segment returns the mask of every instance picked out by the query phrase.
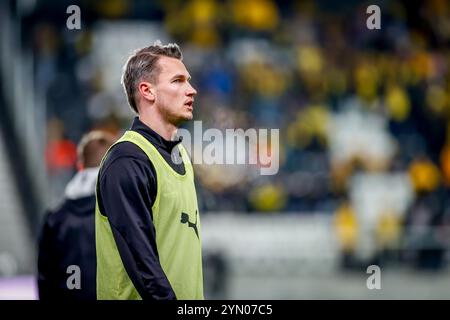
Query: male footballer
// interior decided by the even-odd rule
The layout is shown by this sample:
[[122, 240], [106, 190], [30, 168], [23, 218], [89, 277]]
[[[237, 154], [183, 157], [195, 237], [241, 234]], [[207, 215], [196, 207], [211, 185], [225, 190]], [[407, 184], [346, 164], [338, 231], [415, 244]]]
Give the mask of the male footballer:
[[[193, 119], [193, 100], [197, 93], [190, 83], [190, 75], [182, 61], [182, 52], [177, 44], [163, 45], [158, 41], [151, 45], [136, 51], [128, 60], [123, 71], [122, 82], [130, 107], [137, 115], [128, 131], [109, 149], [102, 162], [97, 182], [96, 209], [97, 299], [203, 299], [203, 284], [200, 221], [192, 166], [187, 153], [178, 139], [174, 139], [177, 129], [182, 122]], [[176, 161], [173, 156], [182, 157]]]

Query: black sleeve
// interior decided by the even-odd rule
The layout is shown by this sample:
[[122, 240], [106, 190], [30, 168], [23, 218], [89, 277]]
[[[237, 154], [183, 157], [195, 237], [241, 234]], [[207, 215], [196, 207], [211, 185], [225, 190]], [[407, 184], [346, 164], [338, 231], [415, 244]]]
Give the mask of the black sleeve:
[[47, 213], [44, 224], [39, 237], [38, 254], [38, 278], [37, 276], [39, 300], [52, 300], [56, 298], [58, 289], [58, 283], [56, 276], [58, 272], [57, 267], [55, 264], [55, 260], [57, 257], [57, 251], [55, 245], [54, 231], [51, 227], [49, 221], [49, 213]]
[[156, 235], [151, 212], [153, 198], [150, 193], [156, 193], [156, 175], [153, 166], [149, 167], [149, 161], [130, 157], [118, 157], [109, 163], [105, 163], [105, 167], [100, 176], [99, 185], [99, 200], [101, 197], [101, 212], [108, 217], [117, 246], [126, 271], [142, 299], [176, 299], [175, 294], [160, 264], [156, 243]]

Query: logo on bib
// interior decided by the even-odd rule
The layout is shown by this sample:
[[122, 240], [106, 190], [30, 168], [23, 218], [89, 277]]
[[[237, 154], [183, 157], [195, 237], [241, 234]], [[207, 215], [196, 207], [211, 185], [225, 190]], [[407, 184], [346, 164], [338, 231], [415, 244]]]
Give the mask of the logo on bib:
[[199, 238], [197, 226], [198, 217], [198, 213], [196, 209], [196, 219], [195, 223], [191, 223], [189, 220], [189, 216], [187, 213], [183, 212], [181, 214], [181, 221], [179, 221], [183, 224], [188, 224], [188, 227], [192, 227], [194, 230], [198, 238]]

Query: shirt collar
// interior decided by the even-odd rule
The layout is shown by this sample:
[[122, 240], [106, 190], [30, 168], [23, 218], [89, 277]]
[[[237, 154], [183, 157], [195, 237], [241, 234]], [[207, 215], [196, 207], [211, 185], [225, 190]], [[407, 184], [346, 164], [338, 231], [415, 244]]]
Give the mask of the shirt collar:
[[165, 139], [152, 129], [141, 121], [138, 117], [135, 117], [131, 126], [131, 130], [135, 131], [141, 134], [155, 146], [170, 151], [179, 143], [182, 141], [182, 137], [177, 137], [175, 140], [171, 141]]
[[99, 172], [99, 166], [94, 168], [87, 168], [81, 171], [78, 171], [75, 175], [70, 181], [67, 185], [65, 189], [65, 195], [67, 199], [73, 200], [85, 197], [94, 195], [98, 172]]

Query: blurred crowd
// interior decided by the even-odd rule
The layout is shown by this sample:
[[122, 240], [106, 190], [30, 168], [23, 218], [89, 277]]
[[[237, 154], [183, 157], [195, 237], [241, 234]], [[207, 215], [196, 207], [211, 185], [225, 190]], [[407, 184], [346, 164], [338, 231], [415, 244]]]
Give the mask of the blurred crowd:
[[[140, 34], [131, 21], [151, 22], [151, 38], [175, 41], [182, 47], [186, 64], [198, 93], [193, 116], [209, 128], [280, 128], [280, 170], [275, 176], [262, 176], [237, 165], [214, 166], [198, 165], [196, 173], [200, 205], [203, 212], [219, 211], [309, 213], [322, 212], [334, 214], [337, 233], [349, 264], [363, 228], [360, 223], [354, 177], [376, 175], [388, 179], [398, 174], [406, 176], [406, 195], [401, 206], [382, 207], [371, 228], [381, 255], [384, 249], [395, 249], [401, 240], [417, 250], [415, 243], [420, 243], [417, 262], [425, 266], [439, 267], [444, 259], [445, 249], [449, 242], [450, 204], [449, 200], [450, 167], [450, 2], [443, 0], [421, 1], [381, 1], [381, 30], [369, 30], [366, 25], [368, 3], [360, 2], [244, 0], [138, 1], [112, 0], [80, 3], [82, 23], [81, 30], [67, 30], [65, 20], [68, 15], [44, 1], [34, 13], [25, 17], [24, 44], [34, 51], [36, 89], [44, 98], [48, 121], [46, 159], [49, 178], [56, 197], [75, 170], [76, 144], [84, 132], [95, 129], [105, 130], [118, 135], [130, 125], [133, 114], [127, 105], [118, 78], [111, 79], [110, 71], [120, 72], [125, 59], [109, 60], [110, 55]], [[109, 46], [98, 40], [100, 21], [113, 21], [118, 26]], [[386, 189], [393, 194], [397, 191], [387, 183]], [[118, 61], [119, 65], [111, 65], [109, 61]], [[65, 0], [57, 6], [63, 8]]]

